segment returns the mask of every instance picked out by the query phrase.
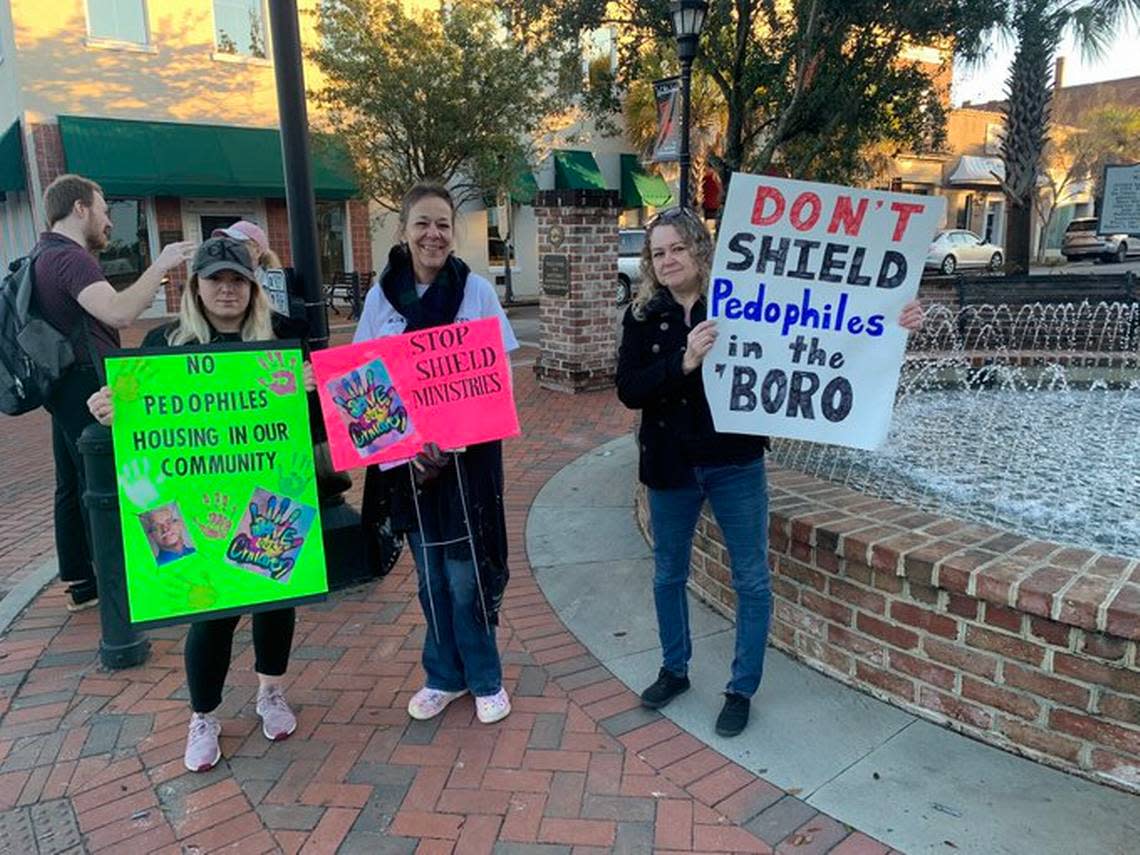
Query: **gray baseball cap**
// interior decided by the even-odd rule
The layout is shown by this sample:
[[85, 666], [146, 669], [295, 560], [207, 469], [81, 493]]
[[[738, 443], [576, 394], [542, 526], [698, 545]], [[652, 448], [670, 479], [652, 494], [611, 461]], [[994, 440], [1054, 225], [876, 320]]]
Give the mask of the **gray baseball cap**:
[[256, 283], [256, 276], [253, 269], [253, 264], [249, 251], [243, 242], [227, 237], [213, 237], [203, 242], [197, 249], [192, 266], [192, 273], [208, 278], [223, 270], [229, 270], [239, 274], [252, 282]]

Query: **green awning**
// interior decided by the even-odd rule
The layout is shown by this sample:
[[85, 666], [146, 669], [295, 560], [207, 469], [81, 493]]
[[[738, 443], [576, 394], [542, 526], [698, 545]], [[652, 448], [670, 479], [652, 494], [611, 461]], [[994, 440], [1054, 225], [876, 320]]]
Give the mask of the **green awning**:
[[555, 167], [555, 189], [584, 190], [598, 189], [603, 190], [607, 189], [604, 178], [592, 154], [586, 151], [566, 150], [555, 150], [553, 154]]
[[659, 176], [646, 172], [634, 154], [620, 154], [621, 174], [621, 189], [624, 208], [639, 208], [647, 206], [660, 207], [669, 205], [672, 200], [672, 195], [665, 181]]
[[518, 204], [528, 205], [532, 204], [538, 192], [538, 185], [534, 175], [529, 170], [520, 174], [513, 186], [510, 193], [512, 201]]
[[[285, 195], [282, 152], [278, 130], [205, 125], [102, 119], [59, 116], [59, 126], [68, 170], [98, 181], [109, 196], [168, 196], [281, 197]], [[346, 199], [359, 195], [347, 150], [340, 142], [314, 136], [312, 147], [313, 183], [316, 197], [326, 199]]]
[[17, 120], [0, 137], [0, 192], [20, 192], [26, 190], [26, 177], [20, 124]]

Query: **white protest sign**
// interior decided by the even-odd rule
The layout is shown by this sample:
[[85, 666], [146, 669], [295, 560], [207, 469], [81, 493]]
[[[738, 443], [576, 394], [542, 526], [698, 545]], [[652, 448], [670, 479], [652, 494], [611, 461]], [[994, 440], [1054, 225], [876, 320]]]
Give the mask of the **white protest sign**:
[[907, 334], [897, 323], [902, 307], [915, 296], [933, 234], [943, 220], [944, 198], [875, 191], [746, 174], [733, 174], [719, 233], [708, 295], [708, 317], [717, 321], [718, 339], [702, 363], [706, 395], [717, 431], [800, 439], [861, 448], [877, 448], [887, 435]]

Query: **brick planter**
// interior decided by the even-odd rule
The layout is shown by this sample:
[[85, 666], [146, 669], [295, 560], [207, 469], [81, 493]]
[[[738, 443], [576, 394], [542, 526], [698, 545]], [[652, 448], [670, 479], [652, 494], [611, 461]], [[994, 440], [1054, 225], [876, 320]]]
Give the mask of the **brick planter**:
[[[1027, 757], [1134, 792], [1140, 792], [1140, 562], [1027, 538], [987, 526], [918, 511], [769, 464], [774, 607], [770, 644], [816, 669], [911, 712]], [[690, 587], [703, 600], [731, 618], [735, 605], [723, 540], [706, 507], [695, 538]], [[648, 530], [644, 488], [637, 493], [637, 513], [644, 532]]]

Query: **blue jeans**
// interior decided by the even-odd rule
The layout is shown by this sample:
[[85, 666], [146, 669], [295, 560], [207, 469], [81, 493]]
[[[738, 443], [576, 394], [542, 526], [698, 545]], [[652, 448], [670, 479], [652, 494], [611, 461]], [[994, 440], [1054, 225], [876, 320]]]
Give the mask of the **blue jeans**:
[[689, 576], [692, 542], [702, 505], [707, 497], [730, 555], [732, 584], [737, 596], [735, 655], [726, 691], [750, 697], [757, 691], [761, 681], [772, 608], [769, 565], [767, 559], [768, 502], [765, 464], [762, 459], [747, 464], [695, 467], [696, 484], [690, 487], [648, 490], [655, 565], [654, 596], [665, 669], [678, 676], [686, 676], [692, 653], [686, 585]]
[[[467, 689], [477, 697], [495, 695], [502, 687], [502, 670], [493, 627], [489, 629], [482, 623], [475, 564], [471, 559], [459, 560], [446, 556], [444, 547], [428, 547], [427, 552], [428, 567], [424, 566], [423, 542], [418, 532], [408, 534], [408, 542], [417, 567], [419, 600], [428, 624], [422, 657], [422, 663], [427, 677], [425, 685], [430, 688], [450, 692]], [[427, 529], [429, 542], [437, 538]]]

